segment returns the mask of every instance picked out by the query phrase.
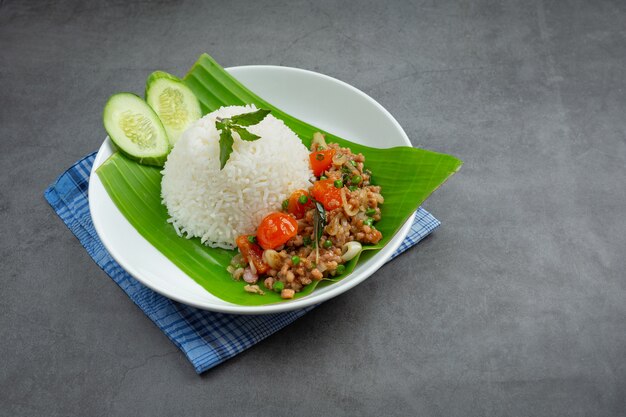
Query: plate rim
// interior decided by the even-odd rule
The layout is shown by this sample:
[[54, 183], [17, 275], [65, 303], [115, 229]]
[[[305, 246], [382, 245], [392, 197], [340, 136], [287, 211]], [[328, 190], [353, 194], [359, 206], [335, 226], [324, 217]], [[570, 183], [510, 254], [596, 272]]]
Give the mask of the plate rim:
[[[230, 314], [250, 315], [279, 313], [297, 310], [316, 305], [340, 295], [369, 278], [389, 260], [407, 236], [415, 217], [415, 211], [411, 215], [389, 242], [380, 251], [387, 249], [387, 253], [379, 257], [380, 252], [371, 258], [372, 264], [362, 271], [360, 276], [316, 296], [314, 292], [308, 296], [290, 301], [258, 306], [244, 306], [220, 300], [228, 304], [220, 305], [208, 305], [187, 300], [174, 294], [169, 293], [154, 285], [133, 267], [122, 259], [113, 245], [107, 241], [106, 234], [102, 230], [97, 216], [94, 216], [94, 207], [93, 200], [89, 198], [89, 210], [95, 230], [104, 247], [111, 256], [127, 273], [152, 290], [169, 299], [197, 308], [204, 310]], [[396, 126], [407, 146], [413, 146], [403, 128], [390, 112], [374, 99], [359, 89], [345, 82], [330, 76], [313, 71], [294, 67], [270, 65], [245, 65], [225, 68], [229, 72], [244, 69], [267, 69], [293, 71], [320, 77], [348, 88], [372, 104], [388, 118]], [[90, 173], [88, 191], [90, 195], [96, 181], [101, 183], [95, 171], [109, 157], [104, 154], [114, 148], [108, 135], [98, 150]], [[163, 256], [165, 260], [171, 264], [195, 283], [195, 281], [170, 260]], [[115, 206], [123, 220], [128, 222], [119, 209]], [[153, 247], [144, 237], [139, 235], [147, 244]], [[105, 190], [106, 197], [110, 198]]]

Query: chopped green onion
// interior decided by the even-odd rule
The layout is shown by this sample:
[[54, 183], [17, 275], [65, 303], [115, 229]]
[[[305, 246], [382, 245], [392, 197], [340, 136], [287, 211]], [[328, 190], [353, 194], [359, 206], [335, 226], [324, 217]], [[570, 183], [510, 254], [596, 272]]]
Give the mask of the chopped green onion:
[[343, 186], [343, 181], [341, 180], [335, 180], [334, 182], [334, 186], [337, 188], [342, 188]]
[[354, 166], [355, 166], [356, 168], [357, 164], [354, 160], [350, 160], [350, 163]]
[[366, 215], [369, 216], [373, 216], [376, 212], [376, 210], [372, 208], [368, 208], [365, 212]]
[[318, 149], [316, 150], [320, 151], [325, 149], [325, 147], [323, 146], [318, 146]]
[[323, 246], [325, 249], [329, 249], [332, 245], [332, 241], [330, 240], [325, 240], [323, 244]]
[[335, 270], [335, 273], [338, 275], [340, 275], [344, 273], [345, 271], [345, 266], [342, 264], [339, 264]]
[[348, 187], [350, 191], [355, 191], [358, 187], [356, 185], [352, 185]]
[[289, 202], [289, 200], [287, 199], [282, 202], [282, 206], [283, 210], [287, 210]]
[[300, 257], [295, 255], [291, 257], [292, 264], [294, 265], [298, 265], [300, 262]]
[[327, 178], [327, 176], [323, 175], [321, 177], [320, 175], [320, 180], [326, 180]]
[[241, 264], [238, 263], [234, 265], [235, 270], [236, 269], [239, 269], [245, 267]]
[[316, 156], [316, 160], [320, 161], [324, 160], [324, 154], [321, 153], [317, 153]]
[[310, 237], [307, 236], [303, 238], [303, 244], [308, 246], [309, 245], [313, 242], [312, 241]]
[[358, 184], [362, 181], [362, 177], [359, 175], [355, 175], [351, 177], [350, 181], [351, 183], [356, 185]]
[[277, 281], [273, 284], [273, 288], [272, 289], [276, 292], [281, 292], [284, 288], [284, 283], [281, 281]]
[[309, 199], [308, 196], [304, 195], [301, 195], [298, 200], [299, 203], [301, 204], [305, 204], [307, 203]]
[[251, 243], [256, 243], [257, 239], [256, 236], [255, 236], [249, 235], [251, 236], [248, 236], [247, 240]]
[[364, 225], [368, 226], [372, 226], [374, 220], [372, 219], [374, 218], [369, 217], [364, 221]]

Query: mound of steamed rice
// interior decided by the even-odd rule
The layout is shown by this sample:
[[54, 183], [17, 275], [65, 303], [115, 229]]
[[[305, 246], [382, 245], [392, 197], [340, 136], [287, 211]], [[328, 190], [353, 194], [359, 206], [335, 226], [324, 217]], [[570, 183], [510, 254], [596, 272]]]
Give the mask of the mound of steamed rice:
[[280, 210], [281, 204], [295, 190], [309, 187], [312, 173], [309, 167], [308, 151], [295, 134], [281, 121], [269, 114], [259, 124], [248, 127], [248, 131], [262, 137], [254, 142], [243, 141], [234, 133], [233, 151], [224, 168], [220, 170], [219, 132], [215, 126], [216, 117], [226, 118], [234, 115], [255, 111], [256, 107], [249, 105], [223, 107], [201, 118], [186, 130], [169, 155], [163, 170], [162, 187], [162, 198], [170, 217], [169, 221], [179, 235], [189, 238], [199, 237], [203, 243], [213, 247], [234, 248], [236, 237], [245, 234], [255, 234], [260, 221], [270, 212]]

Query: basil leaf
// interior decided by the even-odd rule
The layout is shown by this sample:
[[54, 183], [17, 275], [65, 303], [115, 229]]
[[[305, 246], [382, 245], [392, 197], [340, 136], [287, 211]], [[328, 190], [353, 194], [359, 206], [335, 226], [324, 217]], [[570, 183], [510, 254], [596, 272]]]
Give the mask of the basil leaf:
[[269, 110], [261, 109], [254, 112], [237, 115], [231, 117], [230, 120], [232, 124], [236, 124], [242, 126], [249, 126], [258, 124], [261, 121], [272, 111]]
[[319, 201], [315, 201], [315, 205], [317, 210], [317, 212], [321, 220], [322, 225], [325, 226], [326, 224], [326, 212], [323, 206]]
[[323, 206], [319, 201], [315, 201], [316, 212], [314, 218], [314, 226], [316, 238], [317, 246], [319, 246], [319, 241], [323, 234], [323, 230], [326, 224], [326, 212]]
[[217, 129], [222, 131], [229, 128], [228, 123], [227, 121], [223, 120], [219, 121], [216, 121], [215, 125]]
[[223, 169], [231, 154], [233, 150], [233, 143], [234, 143], [232, 135], [231, 130], [227, 128], [221, 129], [220, 138], [219, 145], [220, 143], [220, 169]]
[[260, 138], [261, 137], [252, 133], [251, 133], [246, 129], [243, 127], [234, 125], [230, 128], [237, 132], [243, 141], [254, 141]]
[[232, 152], [234, 143], [232, 135], [233, 130], [238, 133], [242, 140], [249, 141], [254, 141], [260, 138], [260, 136], [253, 134], [243, 127], [257, 124], [269, 114], [270, 110], [261, 109], [254, 112], [234, 116], [230, 118], [222, 119], [218, 118], [215, 123], [216, 128], [221, 131], [220, 136], [220, 169], [223, 169], [229, 158]]

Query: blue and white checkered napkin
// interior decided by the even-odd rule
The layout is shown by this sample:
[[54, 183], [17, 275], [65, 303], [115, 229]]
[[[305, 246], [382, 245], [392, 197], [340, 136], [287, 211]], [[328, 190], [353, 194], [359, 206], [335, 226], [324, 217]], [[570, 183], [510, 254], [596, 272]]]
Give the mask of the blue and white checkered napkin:
[[[132, 277], [119, 265], [113, 259], [105, 249], [94, 229], [88, 206], [88, 181], [95, 156], [94, 152], [76, 163], [58, 178], [45, 192], [45, 197], [52, 207], [78, 239], [98, 265], [120, 286], [133, 301], [170, 339], [187, 357], [198, 373], [202, 373], [245, 350], [304, 315], [314, 307], [283, 313], [253, 316], [247, 315], [231, 315], [200, 310], [171, 300], [149, 289]], [[410, 232], [393, 257], [409, 249], [439, 226], [440, 222], [424, 209], [419, 208]]]

